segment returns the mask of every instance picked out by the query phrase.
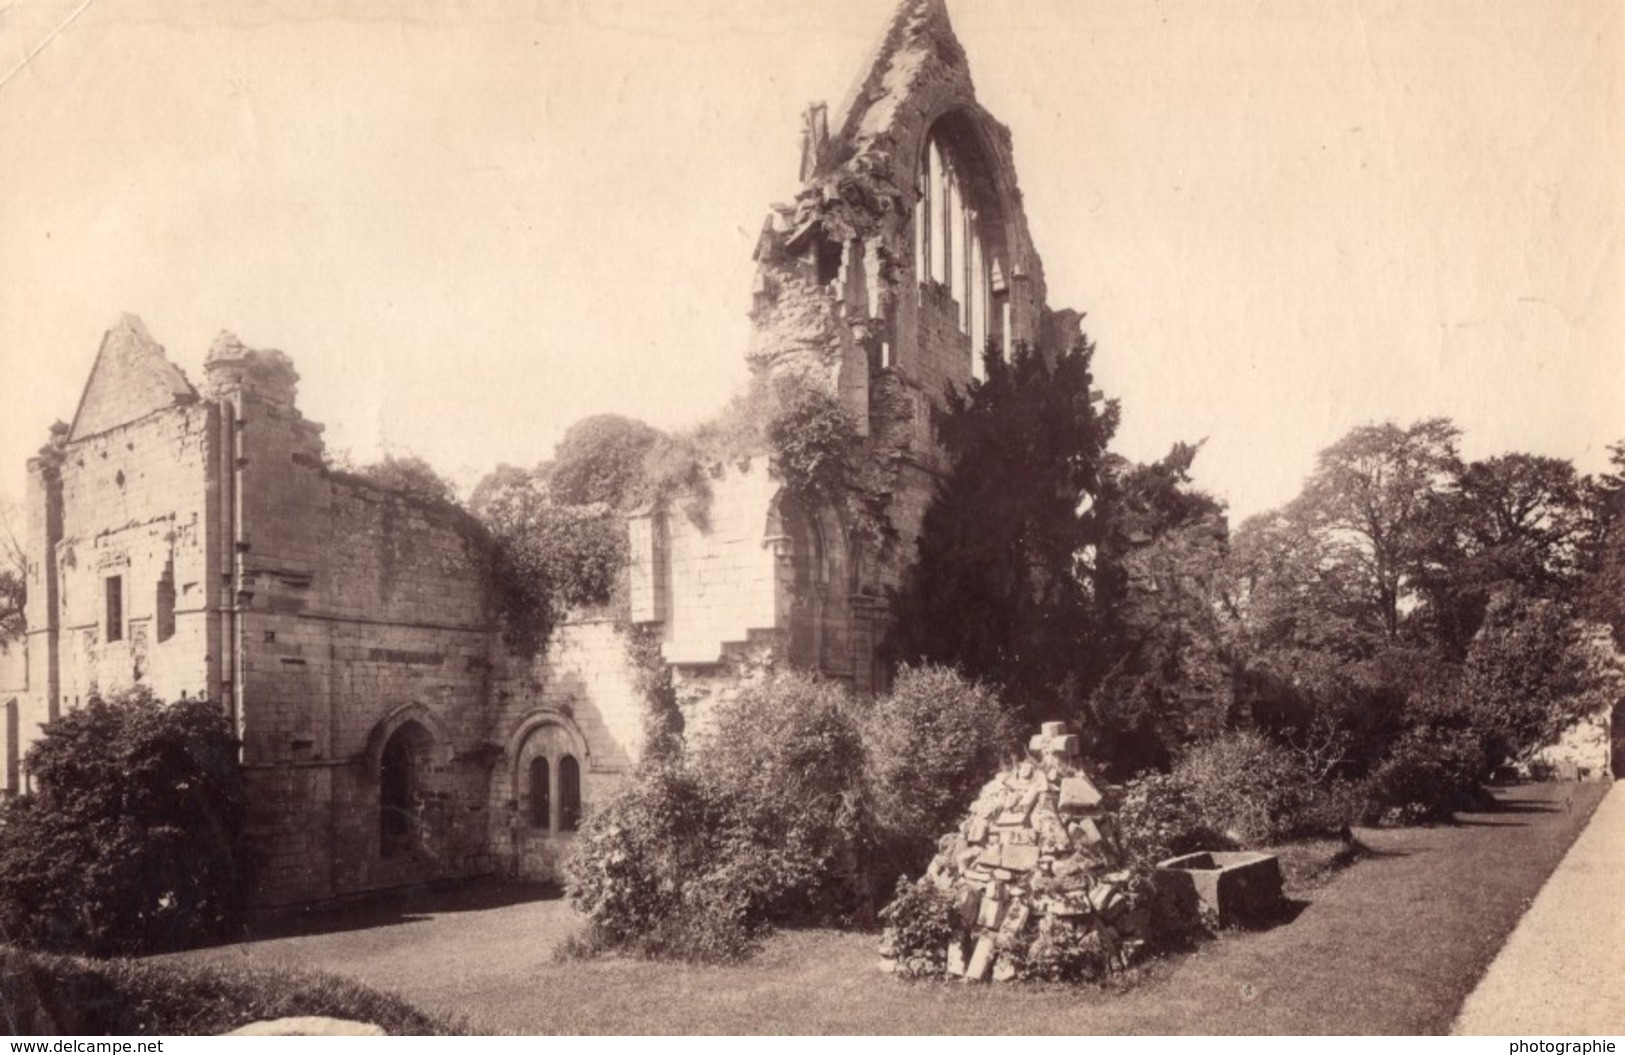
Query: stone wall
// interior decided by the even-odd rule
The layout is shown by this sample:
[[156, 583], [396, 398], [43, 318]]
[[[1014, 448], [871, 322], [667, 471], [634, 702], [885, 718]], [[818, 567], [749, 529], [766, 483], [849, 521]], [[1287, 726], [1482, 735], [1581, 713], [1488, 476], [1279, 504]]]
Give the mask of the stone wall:
[[55, 547], [61, 663], [59, 706], [71, 709], [98, 692], [105, 694], [145, 684], [165, 699], [213, 694], [209, 667], [212, 584], [208, 572], [209, 465], [215, 436], [214, 408], [194, 403], [165, 408], [105, 432], [69, 441], [61, 467], [62, 537]]
[[[304, 419], [295, 403], [297, 376], [287, 355], [250, 349], [224, 333], [209, 351], [201, 395], [166, 359], [138, 321], [127, 317], [108, 333], [72, 427], [62, 426], [30, 466], [28, 636], [4, 652], [6, 788], [25, 783], [16, 763], [44, 720], [95, 695], [141, 685], [163, 698], [203, 695], [218, 700], [241, 738], [249, 789], [249, 842], [259, 865], [254, 901], [262, 907], [302, 903], [384, 887], [485, 873], [513, 860], [507, 802], [530, 795], [518, 772], [543, 748], [581, 768], [578, 821], [607, 796], [641, 750], [643, 708], [618, 621], [584, 616], [566, 625], [542, 657], [512, 656], [503, 645], [492, 587], [490, 540], [467, 513], [395, 493], [326, 467], [320, 426]], [[528, 841], [527, 873], [552, 875], [571, 836], [555, 819], [547, 834]]]

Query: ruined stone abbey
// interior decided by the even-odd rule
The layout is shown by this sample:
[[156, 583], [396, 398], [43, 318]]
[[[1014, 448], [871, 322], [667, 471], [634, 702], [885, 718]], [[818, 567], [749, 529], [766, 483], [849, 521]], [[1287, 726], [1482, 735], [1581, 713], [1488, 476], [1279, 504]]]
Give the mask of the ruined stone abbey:
[[749, 369], [763, 376], [795, 375], [837, 396], [861, 424], [896, 538], [880, 548], [855, 531], [844, 510], [795, 499], [766, 453], [712, 468], [711, 513], [703, 525], [658, 503], [630, 518], [627, 606], [618, 616], [578, 613], [534, 660], [504, 646], [484, 537], [457, 511], [427, 505], [327, 468], [320, 426], [300, 415], [293, 361], [222, 334], [209, 351], [201, 380], [187, 379], [134, 317], [107, 332], [71, 424], [57, 427], [28, 469], [28, 625], [15, 676], [0, 674], [6, 790], [28, 786], [21, 756], [41, 723], [97, 694], [145, 684], [165, 699], [202, 695], [219, 702], [235, 722], [251, 787], [251, 833], [265, 856], [255, 900], [272, 907], [517, 866], [529, 875], [552, 875], [582, 818], [623, 780], [641, 754], [644, 712], [624, 628], [641, 625], [657, 638], [691, 718], [758, 669], [793, 664], [873, 692], [887, 680], [877, 649], [887, 623], [887, 592], [905, 570], [942, 464], [932, 430], [946, 390], [976, 377], [984, 345], [1062, 347], [1077, 337], [1078, 314], [1047, 309], [1043, 271], [1023, 215], [1008, 130], [977, 104], [964, 52], [951, 30], [943, 0], [904, 0], [844, 113], [811, 107], [803, 131], [800, 186], [791, 204], [772, 208], [757, 246]]

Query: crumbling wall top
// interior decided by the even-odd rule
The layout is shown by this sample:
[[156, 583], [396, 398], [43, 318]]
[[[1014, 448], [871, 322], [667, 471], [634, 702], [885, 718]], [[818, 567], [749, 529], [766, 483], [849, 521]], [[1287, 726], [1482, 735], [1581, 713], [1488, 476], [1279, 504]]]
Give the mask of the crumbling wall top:
[[222, 331], [212, 343], [204, 364], [207, 395], [216, 399], [242, 392], [266, 401], [292, 407], [295, 403], [299, 377], [289, 356], [280, 350], [247, 348], [231, 331]]
[[180, 369], [170, 362], [137, 316], [127, 313], [105, 334], [67, 436], [71, 442], [114, 429], [168, 406], [196, 401], [197, 393]]

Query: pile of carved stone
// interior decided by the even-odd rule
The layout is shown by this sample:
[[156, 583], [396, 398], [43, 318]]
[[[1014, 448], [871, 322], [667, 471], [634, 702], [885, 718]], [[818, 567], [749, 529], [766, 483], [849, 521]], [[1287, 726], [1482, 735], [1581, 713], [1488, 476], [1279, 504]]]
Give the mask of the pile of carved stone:
[[[1148, 914], [1132, 905], [1108, 793], [1077, 763], [1078, 739], [1063, 722], [1044, 723], [1029, 745], [1032, 757], [1002, 772], [984, 786], [958, 830], [943, 837], [925, 878], [953, 901], [957, 931], [947, 950], [947, 972], [971, 980], [1008, 980], [1019, 976], [1023, 957], [1057, 937], [1092, 945], [1104, 970], [1124, 970], [1145, 945]], [[895, 947], [889, 934], [881, 940], [882, 969], [896, 970]]]

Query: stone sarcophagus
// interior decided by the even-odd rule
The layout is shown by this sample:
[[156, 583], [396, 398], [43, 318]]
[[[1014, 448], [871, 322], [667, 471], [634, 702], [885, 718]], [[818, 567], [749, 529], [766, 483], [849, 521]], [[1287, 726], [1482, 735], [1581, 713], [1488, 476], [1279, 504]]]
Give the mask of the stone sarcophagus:
[[1246, 851], [1228, 852], [1204, 851], [1171, 858], [1158, 863], [1156, 873], [1158, 887], [1187, 910], [1202, 913], [1221, 927], [1267, 923], [1277, 918], [1283, 908], [1282, 879], [1278, 859], [1275, 855]]

